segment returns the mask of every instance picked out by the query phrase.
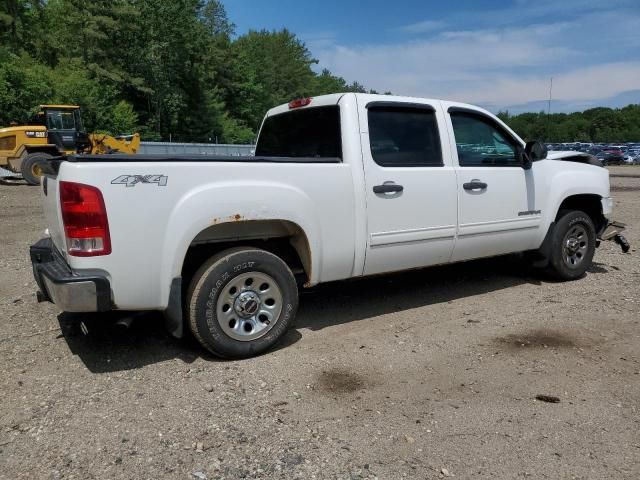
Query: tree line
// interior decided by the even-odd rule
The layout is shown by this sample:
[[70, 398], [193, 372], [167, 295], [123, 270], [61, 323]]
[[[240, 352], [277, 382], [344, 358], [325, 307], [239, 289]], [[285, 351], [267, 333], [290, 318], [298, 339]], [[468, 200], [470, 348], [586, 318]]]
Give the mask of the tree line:
[[357, 82], [351, 83], [325, 69], [315, 67], [318, 62], [300, 39], [290, 31], [251, 31], [238, 37], [223, 5], [219, 0], [0, 0], [0, 126], [27, 121], [33, 112], [33, 107], [43, 103], [72, 103], [81, 105], [86, 130], [118, 134], [139, 131], [145, 140], [167, 140], [195, 142], [251, 143], [267, 109], [295, 98], [344, 91], [365, 92], [365, 88]]
[[[290, 31], [254, 31], [238, 36], [221, 0], [0, 0], [0, 126], [27, 121], [36, 106], [43, 103], [73, 103], [82, 106], [86, 130], [118, 134], [139, 131], [145, 140], [168, 140], [192, 142], [252, 143], [266, 109], [295, 98], [344, 91], [365, 92], [365, 88], [357, 82], [350, 83], [326, 69], [321, 69], [305, 44]], [[565, 114], [526, 113], [514, 116], [502, 111], [499, 115], [524, 138], [556, 142], [576, 141], [595, 142], [640, 141], [640, 105], [631, 105], [621, 109], [596, 108], [579, 113]]]
[[524, 113], [517, 115], [511, 115], [507, 112], [501, 112], [497, 115], [524, 139], [529, 140], [539, 140], [551, 143], [566, 142], [609, 143], [640, 142], [640, 104], [634, 104], [618, 109], [600, 107], [568, 114], [562, 113], [548, 114], [544, 112], [536, 113]]

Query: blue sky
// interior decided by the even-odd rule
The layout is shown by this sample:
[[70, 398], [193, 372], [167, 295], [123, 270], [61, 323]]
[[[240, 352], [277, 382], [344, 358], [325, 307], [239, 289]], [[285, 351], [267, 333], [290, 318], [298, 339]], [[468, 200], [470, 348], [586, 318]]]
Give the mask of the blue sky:
[[552, 111], [575, 111], [600, 105], [613, 107], [640, 102], [640, 0], [460, 0], [456, 1], [382, 0], [357, 1], [353, 0], [262, 0], [225, 0], [224, 4], [238, 34], [254, 29], [278, 29], [287, 27], [302, 39], [322, 66], [350, 81], [356, 80], [368, 87], [399, 94], [458, 100], [482, 105], [494, 111], [507, 108], [512, 112], [537, 111], [546, 107], [550, 76], [554, 79]]

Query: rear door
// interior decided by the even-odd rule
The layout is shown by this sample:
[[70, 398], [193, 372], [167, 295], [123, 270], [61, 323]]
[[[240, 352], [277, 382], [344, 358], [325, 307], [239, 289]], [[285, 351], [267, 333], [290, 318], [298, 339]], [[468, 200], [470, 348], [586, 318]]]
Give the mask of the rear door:
[[456, 177], [448, 150], [446, 139], [443, 135], [444, 115], [438, 101], [414, 100], [404, 103], [379, 101], [379, 97], [367, 104], [365, 96], [361, 96], [358, 104], [365, 179], [368, 235], [364, 274], [367, 275], [449, 262], [454, 243], [457, 219]]
[[452, 106], [447, 109], [453, 150], [457, 156], [458, 201], [459, 215], [458, 236], [452, 260], [457, 261], [520, 251], [535, 248], [541, 219], [541, 203], [545, 200], [536, 197], [533, 170], [523, 170], [520, 158], [521, 143], [506, 128], [490, 116], [478, 111]]

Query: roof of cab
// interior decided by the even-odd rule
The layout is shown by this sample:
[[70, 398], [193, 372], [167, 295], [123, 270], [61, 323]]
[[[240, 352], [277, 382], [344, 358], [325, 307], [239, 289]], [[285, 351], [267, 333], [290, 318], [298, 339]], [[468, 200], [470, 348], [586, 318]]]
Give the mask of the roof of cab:
[[38, 107], [43, 108], [53, 108], [72, 109], [77, 109], [81, 108], [77, 105], [69, 105], [51, 104], [43, 104]]
[[[403, 103], [430, 103], [443, 102], [446, 108], [455, 107], [468, 109], [478, 111], [492, 116], [492, 114], [486, 110], [475, 105], [439, 99], [418, 97], [362, 93], [350, 93], [367, 103], [375, 101], [385, 101]], [[320, 106], [337, 105], [343, 96], [351, 94], [347, 92], [339, 93], [311, 97], [311, 101], [307, 106], [296, 107], [296, 109], [312, 108]], [[287, 112], [291, 110], [288, 103], [274, 107], [267, 112], [267, 116], [275, 115]]]

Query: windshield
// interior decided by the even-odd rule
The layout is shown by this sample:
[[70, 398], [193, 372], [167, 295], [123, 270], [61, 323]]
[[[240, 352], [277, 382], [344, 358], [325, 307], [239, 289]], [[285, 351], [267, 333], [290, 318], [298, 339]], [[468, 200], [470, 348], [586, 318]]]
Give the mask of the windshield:
[[[75, 114], [75, 110], [47, 110], [47, 128], [51, 130], [72, 130], [76, 129]], [[78, 119], [79, 117], [79, 111], [78, 113]]]

